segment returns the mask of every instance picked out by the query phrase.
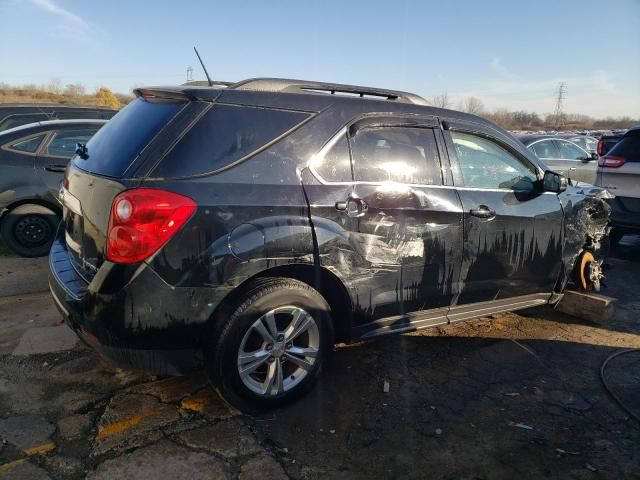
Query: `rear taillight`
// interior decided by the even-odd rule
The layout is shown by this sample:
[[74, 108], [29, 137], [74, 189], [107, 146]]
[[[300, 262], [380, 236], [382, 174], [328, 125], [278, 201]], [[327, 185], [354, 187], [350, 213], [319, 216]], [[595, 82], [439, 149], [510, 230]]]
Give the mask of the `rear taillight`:
[[148, 258], [167, 242], [186, 222], [196, 210], [196, 204], [192, 199], [175, 193], [155, 189], [140, 188], [125, 191], [117, 196], [112, 203], [107, 238], [106, 258], [111, 262], [128, 264], [142, 261]]
[[603, 138], [600, 138], [597, 143], [597, 152], [598, 156], [600, 156], [604, 155], [604, 143], [602, 139]]
[[601, 167], [615, 168], [620, 167], [626, 163], [626, 159], [622, 157], [614, 156], [604, 156], [599, 159], [598, 164]]

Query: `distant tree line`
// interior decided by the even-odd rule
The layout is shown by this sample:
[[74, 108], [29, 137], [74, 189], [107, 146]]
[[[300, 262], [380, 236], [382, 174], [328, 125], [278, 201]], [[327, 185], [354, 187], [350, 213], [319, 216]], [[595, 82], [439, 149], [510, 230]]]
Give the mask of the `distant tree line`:
[[434, 97], [432, 101], [433, 105], [442, 108], [455, 108], [459, 110], [481, 116], [493, 121], [508, 130], [578, 130], [585, 129], [604, 130], [622, 128], [627, 128], [634, 125], [640, 124], [640, 119], [626, 116], [618, 118], [608, 117], [600, 119], [595, 119], [589, 116], [580, 114], [563, 114], [559, 117], [553, 114], [541, 115], [535, 112], [519, 111], [510, 111], [506, 109], [499, 109], [492, 111], [488, 111], [481, 100], [476, 97], [471, 96], [456, 105], [446, 93]]
[[19, 86], [13, 86], [0, 82], [0, 103], [48, 103], [101, 106], [118, 109], [129, 103], [134, 98], [130, 95], [115, 93], [105, 87], [99, 87], [93, 92], [88, 93], [86, 87], [81, 83], [71, 83], [63, 85], [60, 79], [53, 79], [49, 84], [45, 85], [28, 84]]

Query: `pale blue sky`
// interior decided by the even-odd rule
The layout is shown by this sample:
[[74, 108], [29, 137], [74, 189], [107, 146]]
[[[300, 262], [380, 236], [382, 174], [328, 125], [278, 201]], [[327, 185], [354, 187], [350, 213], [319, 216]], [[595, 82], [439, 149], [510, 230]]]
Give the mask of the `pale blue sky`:
[[296, 1], [179, 1], [0, 0], [0, 82], [45, 84], [57, 77], [64, 83], [82, 82], [90, 89], [103, 85], [123, 93], [138, 85], [182, 83], [188, 66], [194, 66], [195, 78], [204, 78], [191, 47], [196, 44], [215, 79], [232, 81], [255, 76], [278, 76], [360, 84], [412, 91], [428, 98], [446, 92], [457, 102], [472, 94], [482, 99], [488, 108], [526, 109], [543, 113], [553, 111], [553, 94], [560, 80], [568, 83], [567, 111], [598, 116], [640, 116], [640, 0], [452, 1]]

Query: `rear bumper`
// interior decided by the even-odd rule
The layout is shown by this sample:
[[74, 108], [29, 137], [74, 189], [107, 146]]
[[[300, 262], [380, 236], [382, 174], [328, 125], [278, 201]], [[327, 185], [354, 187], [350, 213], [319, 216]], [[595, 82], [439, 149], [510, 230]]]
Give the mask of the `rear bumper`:
[[620, 197], [616, 196], [615, 198], [608, 200], [612, 209], [610, 219], [610, 221], [613, 226], [632, 230], [640, 229], [640, 198], [624, 197]]
[[[119, 288], [113, 288], [114, 279], [129, 277], [118, 270], [119, 265], [107, 265], [97, 273], [91, 283], [87, 283], [74, 269], [64, 242], [57, 238], [52, 247], [49, 258], [49, 287], [57, 308], [69, 327], [73, 329], [82, 341], [112, 363], [120, 367], [164, 375], [180, 375], [188, 373], [202, 366], [202, 341], [205, 331], [206, 320], [194, 305], [193, 301], [199, 302], [200, 296], [183, 288], [176, 288], [166, 284], [146, 265], [139, 266], [132, 277]], [[113, 291], [105, 294], [107, 287]]]

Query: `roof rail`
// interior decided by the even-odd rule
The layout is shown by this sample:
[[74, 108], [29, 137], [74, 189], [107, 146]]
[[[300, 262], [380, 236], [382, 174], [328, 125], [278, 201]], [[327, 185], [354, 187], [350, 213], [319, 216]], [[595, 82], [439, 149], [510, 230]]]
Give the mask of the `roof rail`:
[[385, 99], [405, 103], [429, 106], [429, 102], [420, 96], [415, 94], [406, 92], [359, 86], [292, 79], [268, 78], [254, 78], [238, 82], [228, 87], [229, 89], [242, 90], [251, 90], [273, 92], [341, 94], [352, 95], [363, 97], [373, 97], [379, 99]]

